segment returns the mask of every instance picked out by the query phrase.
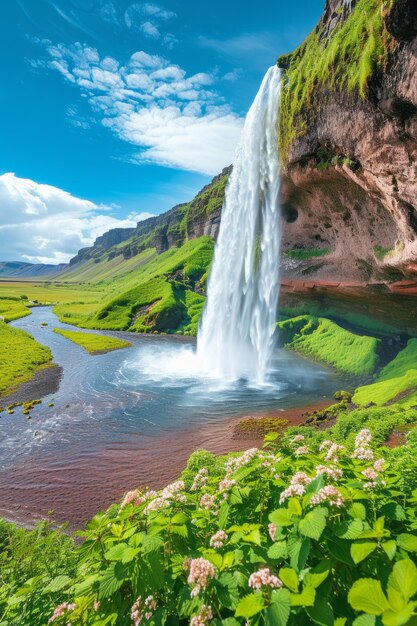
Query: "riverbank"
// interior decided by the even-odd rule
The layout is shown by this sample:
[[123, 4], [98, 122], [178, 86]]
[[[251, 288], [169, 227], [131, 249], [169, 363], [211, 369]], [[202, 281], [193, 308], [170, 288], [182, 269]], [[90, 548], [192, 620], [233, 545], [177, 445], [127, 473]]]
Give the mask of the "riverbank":
[[124, 492], [136, 487], [158, 489], [177, 478], [184, 468], [191, 453], [199, 449], [204, 449], [218, 455], [258, 447], [264, 438], [259, 436], [242, 439], [236, 436], [236, 427], [243, 420], [255, 417], [288, 421], [289, 427], [304, 423], [306, 411], [320, 410], [332, 403], [328, 400], [308, 407], [243, 415], [239, 418], [220, 421], [195, 428], [153, 437], [138, 436], [74, 460], [64, 453], [46, 455], [35, 460], [29, 460], [13, 467], [0, 470], [0, 490], [2, 495], [0, 513], [6, 520], [27, 526], [42, 518], [51, 518], [58, 523], [68, 523], [70, 530], [80, 530], [97, 511], [104, 510], [123, 497]]

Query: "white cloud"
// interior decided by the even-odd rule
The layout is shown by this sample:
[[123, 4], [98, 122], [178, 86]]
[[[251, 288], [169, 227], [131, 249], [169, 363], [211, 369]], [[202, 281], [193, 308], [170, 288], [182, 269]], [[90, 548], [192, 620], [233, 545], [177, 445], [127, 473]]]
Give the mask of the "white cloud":
[[149, 213], [131, 214], [124, 219], [119, 219], [111, 215], [111, 208], [98, 205], [90, 201], [78, 198], [56, 187], [17, 177], [12, 173], [7, 173], [0, 176], [0, 246], [3, 261], [27, 260], [38, 263], [66, 263], [80, 248], [92, 245], [95, 239], [111, 228], [122, 227], [134, 227], [138, 221], [151, 216]]
[[119, 137], [139, 148], [134, 160], [157, 163], [166, 166], [195, 171], [206, 174], [216, 174], [233, 160], [234, 152], [244, 120], [226, 106], [214, 88], [216, 75], [200, 72], [188, 77], [184, 69], [157, 55], [150, 55], [143, 51], [135, 52], [123, 66], [109, 56], [101, 60], [97, 49], [78, 43], [72, 46], [56, 45], [47, 42], [43, 44], [50, 56], [49, 67], [59, 72], [70, 83], [78, 86], [82, 96], [86, 97], [96, 118]]
[[153, 23], [149, 21], [146, 21], [140, 25], [140, 29], [143, 34], [148, 37], [152, 39], [159, 39], [161, 35], [159, 30], [157, 26]]

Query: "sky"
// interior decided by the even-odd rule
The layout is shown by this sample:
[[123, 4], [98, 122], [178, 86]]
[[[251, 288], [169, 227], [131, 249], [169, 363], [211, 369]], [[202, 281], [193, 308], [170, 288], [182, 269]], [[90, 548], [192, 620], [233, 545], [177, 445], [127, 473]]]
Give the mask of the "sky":
[[10, 0], [2, 6], [0, 45], [0, 261], [22, 261], [48, 263], [65, 263], [81, 248], [92, 244], [97, 236], [114, 227], [133, 227], [138, 221], [191, 199], [209, 180], [231, 162], [245, 116], [266, 71], [279, 55], [295, 49], [318, 22], [324, 4], [323, 0], [257, 0], [236, 0], [137, 2], [130, 0]]

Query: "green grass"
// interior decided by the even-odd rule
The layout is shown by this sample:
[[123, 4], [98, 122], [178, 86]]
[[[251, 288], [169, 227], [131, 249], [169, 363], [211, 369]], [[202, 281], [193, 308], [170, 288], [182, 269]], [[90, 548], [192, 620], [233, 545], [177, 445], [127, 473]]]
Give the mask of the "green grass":
[[373, 337], [357, 335], [346, 330], [329, 320], [311, 316], [301, 316], [283, 321], [277, 324], [281, 338], [286, 347], [294, 350], [304, 355], [332, 366], [338, 370], [352, 375], [368, 375], [374, 372], [378, 363], [378, 346], [381, 341]]
[[285, 252], [284, 256], [297, 260], [307, 260], [313, 258], [321, 257], [329, 255], [331, 251], [331, 248], [317, 248], [315, 249], [307, 249], [303, 250], [295, 249]]
[[20, 384], [29, 380], [41, 369], [48, 365], [52, 359], [51, 351], [46, 347], [40, 344], [29, 334], [21, 330], [10, 327], [5, 322], [0, 322], [0, 397], [7, 395], [16, 389]]
[[369, 385], [358, 388], [353, 397], [353, 402], [358, 405], [362, 406], [373, 401], [378, 406], [382, 406], [387, 403], [394, 400], [400, 394], [413, 390], [417, 390], [417, 369], [412, 369], [402, 376], [385, 380]]
[[320, 32], [317, 28], [309, 35], [301, 46], [291, 54], [280, 58], [277, 64], [286, 69], [282, 84], [279, 131], [280, 154], [285, 164], [292, 142], [307, 131], [309, 117], [320, 104], [320, 98], [323, 98], [323, 86], [327, 91], [356, 91], [363, 97], [366, 93], [369, 80], [375, 70], [384, 64], [390, 44], [390, 38], [384, 26], [383, 11], [388, 4], [385, 0], [358, 0], [356, 6], [346, 21], [336, 27], [326, 43], [320, 43]]
[[104, 335], [60, 329], [56, 328], [54, 332], [79, 345], [91, 354], [96, 354], [116, 350], [122, 348], [130, 347], [132, 345], [130, 342], [116, 338]]
[[377, 381], [385, 381], [397, 377], [402, 376], [407, 373], [411, 369], [417, 369], [417, 339], [410, 339], [408, 342], [406, 347], [389, 363], [383, 368], [378, 377]]
[[4, 319], [1, 321], [10, 322], [25, 316], [30, 315], [31, 312], [27, 305], [29, 301], [21, 299], [12, 299], [0, 298], [0, 318]]

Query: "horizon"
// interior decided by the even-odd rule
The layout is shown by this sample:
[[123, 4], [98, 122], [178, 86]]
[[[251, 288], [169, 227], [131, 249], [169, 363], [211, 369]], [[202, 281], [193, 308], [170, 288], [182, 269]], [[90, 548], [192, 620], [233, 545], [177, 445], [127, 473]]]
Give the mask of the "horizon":
[[[323, 6], [323, 0], [301, 1], [290, 9], [284, 2], [272, 8], [263, 0], [255, 16], [236, 2], [211, 4], [210, 16], [191, 4], [168, 0], [162, 3], [97, 0], [82, 3], [77, 0], [41, 1], [35, 8], [26, 0], [14, 0], [5, 10], [2, 42], [3, 88], [0, 94], [0, 119], [4, 156], [0, 174], [0, 196], [3, 208], [0, 220], [1, 261], [58, 264], [67, 262], [81, 248], [92, 245], [96, 237], [114, 228], [134, 227], [138, 221], [165, 212], [177, 204], [191, 200], [222, 168], [230, 164], [245, 116], [266, 71], [279, 55], [296, 48], [319, 20]], [[221, 12], [223, 20], [215, 18]]]

